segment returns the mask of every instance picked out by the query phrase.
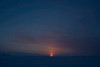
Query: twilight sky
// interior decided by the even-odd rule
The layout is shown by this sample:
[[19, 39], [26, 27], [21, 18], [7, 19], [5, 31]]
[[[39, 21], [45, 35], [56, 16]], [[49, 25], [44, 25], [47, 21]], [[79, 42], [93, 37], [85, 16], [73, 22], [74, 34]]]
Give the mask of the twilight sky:
[[26, 53], [30, 53], [36, 55], [49, 55], [52, 51], [56, 57], [56, 55], [59, 56], [63, 55], [66, 56], [74, 55], [81, 56], [79, 55], [85, 56], [89, 56], [100, 55], [100, 3], [99, 5], [100, 1], [98, 0], [64, 0], [0, 0], [0, 52], [11, 52]]

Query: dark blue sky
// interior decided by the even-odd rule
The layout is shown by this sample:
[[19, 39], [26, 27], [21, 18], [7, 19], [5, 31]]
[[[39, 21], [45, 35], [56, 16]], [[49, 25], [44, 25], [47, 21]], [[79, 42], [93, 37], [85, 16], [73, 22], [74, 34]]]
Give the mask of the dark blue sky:
[[100, 18], [100, 1], [98, 0], [56, 0], [0, 0], [0, 51], [3, 52], [14, 52], [31, 53], [36, 55], [38, 54], [43, 55], [47, 55], [52, 50], [55, 54], [56, 55], [100, 55], [99, 53], [100, 51]]

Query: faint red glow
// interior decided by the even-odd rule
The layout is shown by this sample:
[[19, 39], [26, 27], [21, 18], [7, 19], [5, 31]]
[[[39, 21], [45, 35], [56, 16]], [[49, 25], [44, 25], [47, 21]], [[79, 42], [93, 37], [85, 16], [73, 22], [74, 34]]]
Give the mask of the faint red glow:
[[50, 54], [51, 58], [53, 55], [52, 51]]
[[50, 49], [50, 54], [51, 58], [53, 55], [53, 51], [54, 51], [52, 47]]

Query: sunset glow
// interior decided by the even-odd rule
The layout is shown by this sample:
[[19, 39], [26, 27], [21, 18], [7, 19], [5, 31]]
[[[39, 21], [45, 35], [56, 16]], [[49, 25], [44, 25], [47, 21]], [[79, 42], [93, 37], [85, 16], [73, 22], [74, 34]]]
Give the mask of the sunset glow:
[[50, 53], [51, 58], [53, 55], [53, 53]]

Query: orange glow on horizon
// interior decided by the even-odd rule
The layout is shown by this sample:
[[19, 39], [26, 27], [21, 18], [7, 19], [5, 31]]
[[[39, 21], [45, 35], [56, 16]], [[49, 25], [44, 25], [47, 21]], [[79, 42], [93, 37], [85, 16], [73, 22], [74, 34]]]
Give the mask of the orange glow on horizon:
[[51, 58], [53, 55], [53, 53], [50, 53]]

